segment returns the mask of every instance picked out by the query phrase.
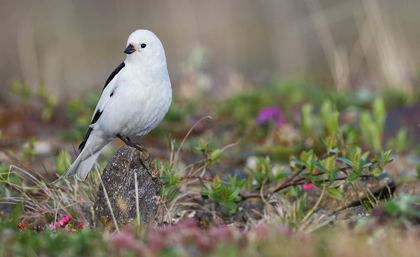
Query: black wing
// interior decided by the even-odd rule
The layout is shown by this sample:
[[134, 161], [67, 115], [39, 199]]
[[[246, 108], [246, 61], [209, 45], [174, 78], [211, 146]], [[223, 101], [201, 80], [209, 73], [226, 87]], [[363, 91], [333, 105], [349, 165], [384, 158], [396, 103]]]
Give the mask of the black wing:
[[103, 89], [104, 90], [107, 86], [118, 73], [125, 67], [125, 63], [123, 62], [112, 72], [107, 80]]
[[[86, 134], [84, 141], [79, 145], [78, 149], [81, 151], [83, 150], [88, 139], [91, 133], [92, 129], [90, 126]], [[98, 110], [95, 114], [93, 119], [91, 123], [91, 125], [95, 123], [96, 123], [100, 116], [101, 116], [102, 112]]]
[[[123, 61], [110, 75], [108, 78], [102, 91], [102, 93], [107, 86], [120, 71], [125, 67], [125, 63]], [[81, 152], [83, 150], [88, 139], [92, 131], [92, 129], [90, 126], [89, 128], [82, 143], [81, 143], [78, 148]], [[97, 110], [92, 120], [91, 125], [96, 123], [103, 111]], [[113, 93], [113, 91], [111, 95], [112, 97]]]

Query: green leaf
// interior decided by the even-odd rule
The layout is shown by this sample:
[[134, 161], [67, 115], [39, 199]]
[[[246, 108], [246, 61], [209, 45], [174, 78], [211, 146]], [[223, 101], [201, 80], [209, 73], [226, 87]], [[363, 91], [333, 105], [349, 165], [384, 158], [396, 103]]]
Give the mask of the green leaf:
[[320, 164], [316, 164], [315, 166], [318, 170], [323, 172], [327, 174], [330, 172], [325, 168], [325, 167]]
[[289, 162], [294, 162], [296, 164], [301, 166], [305, 166], [305, 164], [301, 161], [299, 159], [293, 158], [288, 159], [291, 161]]
[[[332, 185], [335, 181], [334, 176], [330, 176], [328, 179], [328, 183], [323, 182], [321, 183], [320, 184], [320, 185], [324, 184], [324, 186], [328, 187]], [[321, 186], [316, 186], [319, 187]]]
[[337, 167], [334, 168], [334, 169], [330, 171], [330, 174], [333, 174], [335, 177], [340, 170], [341, 172], [341, 169]]
[[352, 182], [358, 179], [360, 176], [358, 173], [354, 172], [352, 173], [347, 177], [346, 181], [348, 182]]
[[210, 189], [204, 189], [200, 191], [201, 196], [206, 199], [207, 199], [210, 193]]
[[322, 184], [322, 182], [315, 180], [311, 182], [313, 183], [312, 184], [317, 187], [320, 187]]
[[330, 136], [336, 136], [338, 128], [338, 119], [339, 113], [331, 102], [330, 100], [324, 100], [321, 106], [320, 115], [322, 120], [324, 124], [323, 124], [326, 128]]
[[343, 199], [344, 195], [344, 193], [340, 191], [336, 188], [327, 188], [327, 191], [328, 195], [334, 198], [339, 200]]
[[270, 182], [277, 181], [279, 181], [286, 178], [287, 176], [288, 178], [288, 174], [281, 172], [279, 172], [275, 177], [271, 179], [270, 177]]
[[221, 188], [221, 184], [220, 177], [218, 176], [216, 176], [214, 180], [213, 185], [214, 193], [218, 194], [220, 192]]
[[267, 176], [269, 175], [267, 175], [263, 173], [255, 173], [254, 175], [256, 179], [260, 182], [269, 177]]
[[364, 163], [363, 168], [370, 167], [373, 165], [371, 162], [365, 164]]
[[310, 136], [312, 130], [314, 126], [314, 122], [312, 117], [313, 105], [306, 103], [308, 104], [304, 104], [301, 109], [301, 130], [303, 135], [306, 136]]
[[230, 195], [227, 195], [229, 196], [225, 199], [228, 201], [232, 201], [238, 196], [240, 189], [236, 187], [234, 188], [229, 189], [231, 190]]
[[360, 155], [359, 153], [355, 153], [353, 156], [352, 163], [354, 163], [354, 168], [355, 170], [359, 170], [360, 164]]
[[208, 145], [206, 141], [202, 140], [199, 141], [199, 147], [198, 145], [199, 150], [206, 150]]
[[371, 175], [375, 177], [377, 177], [381, 175], [382, 175], [383, 171], [381, 168], [377, 167], [372, 171]]
[[236, 182], [236, 186], [241, 189], [246, 185], [247, 180], [246, 179], [242, 179]]
[[300, 220], [304, 215], [304, 211], [306, 206], [307, 196], [307, 192], [305, 192], [303, 196], [298, 202], [299, 204], [297, 216], [298, 216], [298, 220]]
[[364, 159], [360, 158], [358, 163], [359, 163], [358, 167], [359, 166], [358, 170], [361, 171], [364, 169], [364, 164], [365, 166], [366, 162]]
[[234, 187], [236, 186], [236, 179], [237, 175], [236, 172], [234, 176], [229, 176], [230, 185]]
[[224, 206], [230, 210], [228, 211], [232, 211], [236, 209], [236, 204], [234, 202], [230, 201], [228, 202], [224, 202], [220, 204], [223, 206]]
[[393, 150], [389, 150], [387, 151], [383, 154], [385, 161], [388, 160], [389, 157], [392, 151]]
[[393, 201], [389, 201], [384, 204], [386, 211], [391, 214], [396, 214], [400, 212], [401, 210], [400, 211], [400, 207], [395, 201], [394, 199]]
[[381, 166], [382, 167], [383, 167], [387, 164], [391, 162], [392, 160], [390, 161], [388, 160], [390, 155], [392, 151], [393, 150], [388, 150], [387, 152], [383, 153], [382, 157]]
[[242, 197], [238, 195], [234, 200], [234, 202], [238, 202], [242, 200]]
[[299, 176], [300, 177], [310, 180], [312, 178], [312, 174], [310, 173], [303, 173], [299, 174]]
[[309, 150], [311, 151], [306, 152], [303, 157], [302, 161], [306, 164], [310, 164], [313, 158], [313, 150]]
[[367, 152], [366, 152], [361, 155], [361, 159], [362, 159], [366, 160], [370, 153], [369, 151]]
[[316, 160], [314, 159], [312, 159], [310, 163], [311, 164], [307, 166], [307, 169], [308, 173], [312, 174], [315, 166], [316, 164]]
[[384, 100], [381, 98], [376, 98], [373, 104], [373, 118], [374, 118], [379, 131], [382, 133], [384, 129], [386, 118], [386, 109]]
[[353, 162], [348, 159], [340, 157], [338, 157], [337, 160], [339, 160], [345, 163], [351, 167], [354, 167], [355, 166]]
[[213, 161], [211, 162], [218, 163], [218, 159], [219, 161], [221, 154], [221, 150], [219, 149], [214, 150], [210, 155], [210, 159]]

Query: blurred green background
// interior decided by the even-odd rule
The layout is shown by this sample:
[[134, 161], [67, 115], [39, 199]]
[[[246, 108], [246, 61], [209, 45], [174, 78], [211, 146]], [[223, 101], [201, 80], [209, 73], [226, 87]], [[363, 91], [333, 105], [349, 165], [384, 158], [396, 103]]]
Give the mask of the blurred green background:
[[[380, 90], [394, 86], [412, 92], [418, 79], [420, 35], [418, 35], [420, 2], [411, 0], [386, 1], [370, 0], [240, 0], [225, 1], [219, 0], [205, 1], [201, 0], [109, 1], [54, 1], [2, 0], [0, 11], [0, 98], [2, 103], [8, 102], [8, 90], [12, 79], [23, 81], [35, 89], [41, 84], [45, 84], [49, 92], [62, 96], [79, 96], [87, 92], [99, 92], [110, 72], [125, 58], [123, 52], [128, 35], [138, 28], [149, 29], [156, 33], [163, 43], [166, 51], [170, 73], [175, 95], [191, 97], [201, 87], [218, 97], [223, 97], [245, 89], [249, 86], [260, 87], [268, 85], [277, 78], [312, 75], [337, 90], [354, 89]], [[203, 75], [192, 86], [185, 77], [186, 61], [193, 56], [200, 61], [204, 54]]]

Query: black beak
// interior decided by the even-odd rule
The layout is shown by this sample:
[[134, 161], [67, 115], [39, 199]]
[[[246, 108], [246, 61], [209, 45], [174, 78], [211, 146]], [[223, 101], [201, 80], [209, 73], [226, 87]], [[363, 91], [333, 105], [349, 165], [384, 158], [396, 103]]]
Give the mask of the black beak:
[[126, 49], [125, 48], [124, 53], [129, 54], [130, 54], [136, 51], [134, 47], [132, 46], [134, 45], [129, 44], [131, 45], [128, 45]]

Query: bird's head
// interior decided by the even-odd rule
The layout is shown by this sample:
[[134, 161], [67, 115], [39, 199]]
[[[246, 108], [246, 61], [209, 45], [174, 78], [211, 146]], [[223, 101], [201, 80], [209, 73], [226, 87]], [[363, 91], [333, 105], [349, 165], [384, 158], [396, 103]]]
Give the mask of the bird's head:
[[153, 32], [146, 30], [136, 30], [129, 36], [126, 49], [124, 51], [127, 55], [126, 62], [144, 65], [166, 65], [166, 61], [165, 54], [162, 43], [159, 39]]

